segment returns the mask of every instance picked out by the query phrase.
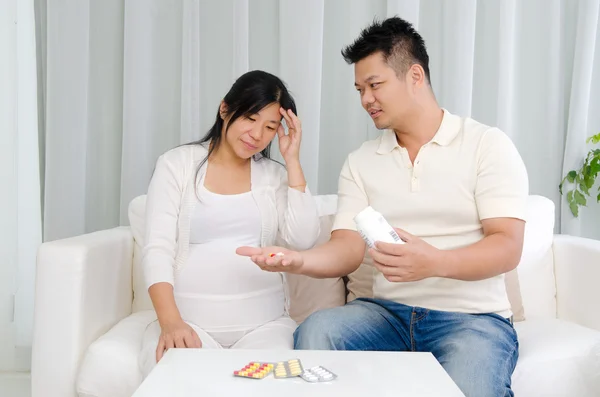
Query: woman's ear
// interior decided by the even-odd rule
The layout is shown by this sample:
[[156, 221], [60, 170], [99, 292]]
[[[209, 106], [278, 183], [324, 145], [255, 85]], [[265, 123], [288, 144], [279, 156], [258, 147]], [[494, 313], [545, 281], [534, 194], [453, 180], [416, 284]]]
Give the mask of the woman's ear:
[[228, 111], [228, 107], [226, 103], [222, 100], [220, 104], [219, 112], [220, 116], [223, 120], [226, 118]]

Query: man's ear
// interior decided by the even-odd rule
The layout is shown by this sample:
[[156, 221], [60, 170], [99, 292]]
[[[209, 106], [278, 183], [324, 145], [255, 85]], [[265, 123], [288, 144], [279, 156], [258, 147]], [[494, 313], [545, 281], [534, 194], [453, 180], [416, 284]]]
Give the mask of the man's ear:
[[416, 86], [425, 84], [426, 83], [426, 79], [425, 72], [422, 66], [418, 64], [413, 64], [410, 68], [408, 72], [409, 78], [411, 83]]

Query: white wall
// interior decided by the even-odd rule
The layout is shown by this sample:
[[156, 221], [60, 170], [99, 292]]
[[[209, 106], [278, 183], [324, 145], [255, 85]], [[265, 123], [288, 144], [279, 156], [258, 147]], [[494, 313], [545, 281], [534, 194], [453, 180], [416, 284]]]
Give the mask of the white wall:
[[16, 212], [17, 202], [17, 195], [14, 188], [17, 182], [16, 157], [17, 140], [16, 131], [16, 91], [17, 87], [16, 74], [16, 45], [17, 27], [16, 23], [17, 11], [16, 0], [0, 0], [0, 153], [0, 184], [3, 188], [0, 197], [0, 371], [14, 370], [15, 364], [15, 356], [14, 343], [15, 329], [13, 321], [13, 295], [16, 289], [17, 249], [17, 237], [15, 230], [18, 221]]
[[39, 167], [37, 88], [35, 25], [33, 1], [0, 0], [0, 185], [3, 189], [0, 199], [0, 370], [20, 370], [29, 368], [33, 321], [36, 251], [41, 242], [41, 205]]

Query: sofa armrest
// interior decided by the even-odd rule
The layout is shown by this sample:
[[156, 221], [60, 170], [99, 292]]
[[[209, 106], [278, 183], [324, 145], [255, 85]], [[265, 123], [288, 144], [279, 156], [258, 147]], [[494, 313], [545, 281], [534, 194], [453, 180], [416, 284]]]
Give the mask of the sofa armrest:
[[600, 281], [600, 241], [566, 235], [555, 235], [553, 245], [554, 260], [557, 295], [557, 317], [566, 320], [600, 331], [600, 311], [596, 308], [600, 298], [600, 289], [597, 285]]
[[79, 364], [88, 346], [118, 322], [130, 314], [132, 309], [132, 272], [133, 238], [128, 226], [111, 229], [42, 244], [38, 250], [33, 344], [32, 351], [31, 384], [33, 397], [49, 396], [76, 397], [75, 385]]

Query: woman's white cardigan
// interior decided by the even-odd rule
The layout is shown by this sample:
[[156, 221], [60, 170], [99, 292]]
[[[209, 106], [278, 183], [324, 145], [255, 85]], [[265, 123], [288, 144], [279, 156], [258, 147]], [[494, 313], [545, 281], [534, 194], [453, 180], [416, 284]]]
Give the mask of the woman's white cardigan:
[[[158, 159], [148, 190], [146, 208], [146, 226], [145, 245], [143, 249], [142, 263], [145, 281], [147, 287], [159, 282], [167, 282], [174, 285], [175, 276], [185, 265], [188, 254], [190, 230], [190, 220], [198, 199], [202, 200], [201, 191], [196, 187], [205, 182], [206, 161], [197, 173], [199, 164], [206, 158], [207, 150], [205, 146], [196, 144], [177, 147], [167, 152]], [[251, 192], [261, 214], [261, 247], [275, 244], [278, 235], [290, 249], [301, 250], [309, 249], [316, 243], [320, 230], [320, 225], [316, 203], [307, 186], [305, 193], [288, 187], [286, 170], [280, 163], [259, 156], [251, 161]]]

